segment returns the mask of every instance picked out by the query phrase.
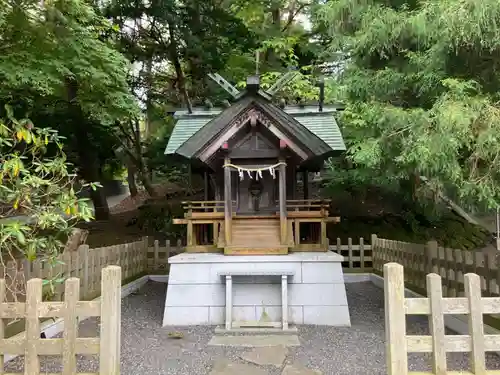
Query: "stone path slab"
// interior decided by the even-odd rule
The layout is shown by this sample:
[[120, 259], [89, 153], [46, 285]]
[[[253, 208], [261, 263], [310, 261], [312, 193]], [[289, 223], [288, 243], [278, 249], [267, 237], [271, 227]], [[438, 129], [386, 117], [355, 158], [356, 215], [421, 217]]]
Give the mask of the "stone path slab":
[[259, 347], [282, 346], [286, 347], [293, 346], [300, 346], [298, 335], [256, 335], [254, 336], [213, 336], [207, 345], [212, 346], [222, 346], [245, 347]]
[[269, 373], [265, 370], [261, 368], [251, 365], [235, 363], [230, 362], [224, 359], [216, 361], [211, 372], [210, 371], [209, 375], [268, 375]]
[[324, 374], [321, 371], [317, 370], [313, 370], [306, 368], [300, 364], [295, 363], [297, 364], [289, 365], [285, 366], [284, 371], [283, 369], [282, 375], [320, 375]]
[[274, 346], [272, 347], [262, 347], [256, 348], [249, 352], [245, 353], [241, 356], [241, 359], [254, 364], [262, 366], [270, 366], [281, 367], [285, 360], [288, 353], [288, 349], [283, 346]]

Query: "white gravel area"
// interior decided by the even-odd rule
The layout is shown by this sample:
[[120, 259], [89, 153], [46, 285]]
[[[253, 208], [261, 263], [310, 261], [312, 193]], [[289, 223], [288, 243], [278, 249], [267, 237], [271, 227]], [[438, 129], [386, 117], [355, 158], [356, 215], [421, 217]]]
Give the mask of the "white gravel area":
[[[215, 360], [225, 358], [234, 362], [243, 362], [240, 357], [248, 348], [207, 347], [207, 343], [213, 335], [213, 327], [169, 328], [161, 328], [166, 284], [150, 282], [141, 289], [123, 300], [122, 321], [122, 348], [121, 375], [208, 375]], [[339, 328], [319, 326], [304, 326], [299, 328], [300, 347], [290, 347], [285, 364], [300, 363], [308, 368], [320, 370], [326, 375], [386, 375], [384, 339], [384, 330], [383, 291], [369, 283], [356, 283], [346, 285], [352, 323], [350, 328]], [[414, 371], [431, 371], [430, 356], [425, 354], [409, 354], [410, 369]], [[428, 334], [427, 318], [413, 316], [408, 318], [408, 334]], [[464, 370], [469, 368], [468, 354], [452, 353], [448, 355], [449, 370]], [[80, 324], [80, 336], [86, 337], [96, 336], [98, 331], [98, 319], [87, 319]], [[60, 357], [42, 357], [42, 372], [61, 372]], [[96, 358], [78, 358], [79, 371], [98, 372], [98, 363]], [[23, 372], [23, 358], [19, 357], [7, 365], [6, 372]], [[487, 365], [490, 370], [500, 369], [500, 357], [492, 353], [487, 355]], [[182, 331], [185, 337], [179, 340], [169, 339], [167, 333], [172, 331]], [[269, 375], [279, 375], [282, 370], [271, 366], [265, 368]]]

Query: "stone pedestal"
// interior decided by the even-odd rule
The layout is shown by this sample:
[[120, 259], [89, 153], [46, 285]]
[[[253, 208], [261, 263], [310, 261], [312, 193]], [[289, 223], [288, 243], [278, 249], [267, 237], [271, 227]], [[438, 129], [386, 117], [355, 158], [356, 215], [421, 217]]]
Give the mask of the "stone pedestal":
[[249, 276], [239, 276], [233, 280], [232, 311], [233, 321], [280, 321], [282, 316], [282, 277], [266, 276], [250, 276], [259, 272], [271, 274], [288, 273], [288, 322], [297, 325], [304, 324], [338, 326], [351, 326], [341, 263], [344, 257], [332, 252], [304, 252], [277, 256], [226, 256], [219, 254], [180, 254], [169, 258], [170, 270], [163, 322], [163, 326], [206, 325], [223, 325], [225, 321], [225, 280], [221, 275], [228, 272], [249, 272]]

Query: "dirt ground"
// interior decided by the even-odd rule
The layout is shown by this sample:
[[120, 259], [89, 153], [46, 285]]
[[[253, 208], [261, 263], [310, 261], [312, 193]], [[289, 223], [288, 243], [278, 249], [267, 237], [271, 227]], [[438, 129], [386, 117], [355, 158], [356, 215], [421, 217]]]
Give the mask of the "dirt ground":
[[[89, 223], [82, 223], [78, 227], [88, 230], [89, 234], [86, 243], [91, 247], [101, 247], [130, 242], [137, 240], [145, 236], [151, 237], [151, 242], [155, 239], [163, 240], [167, 237], [161, 233], [141, 228], [137, 224], [137, 219], [139, 216], [139, 207], [143, 205], [150, 197], [145, 191], [140, 191], [138, 195], [133, 198], [129, 196], [116, 205], [110, 208], [110, 219], [105, 221], [96, 221]], [[172, 204], [178, 204], [187, 199], [184, 188], [178, 185], [171, 183], [161, 183], [163, 184], [154, 185], [160, 201], [167, 201]], [[190, 196], [189, 199], [194, 199]]]

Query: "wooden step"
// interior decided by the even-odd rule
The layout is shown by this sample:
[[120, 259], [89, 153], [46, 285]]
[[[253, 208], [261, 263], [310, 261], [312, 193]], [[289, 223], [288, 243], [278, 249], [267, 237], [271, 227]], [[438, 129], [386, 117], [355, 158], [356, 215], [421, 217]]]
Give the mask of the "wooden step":
[[279, 217], [274, 217], [276, 218], [249, 218], [251, 219], [243, 218], [233, 218], [233, 222], [241, 222], [239, 223], [248, 222], [275, 222], [275, 221], [279, 222]]
[[270, 227], [279, 227], [280, 223], [271, 222], [267, 223], [262, 223], [258, 222], [260, 223], [232, 223], [232, 227], [235, 228], [251, 228]]
[[280, 238], [280, 237], [279, 233], [265, 232], [242, 233], [241, 233], [233, 232], [231, 236], [235, 238], [256, 239], [263, 238], [267, 239]]
[[236, 241], [232, 241], [231, 246], [255, 247], [270, 247], [281, 246], [281, 245], [280, 241], [252, 241], [238, 240], [234, 240]]
[[254, 230], [256, 231], [243, 232], [233, 231], [232, 234], [233, 237], [255, 238], [256, 238], [260, 236], [267, 237], [272, 237], [272, 238], [276, 237], [280, 237], [280, 233], [277, 231], [275, 232], [267, 230], [266, 231], [262, 230], [260, 231]]
[[224, 248], [224, 254], [227, 255], [284, 255], [288, 254], [288, 246], [278, 245], [274, 246], [254, 247], [243, 246], [231, 245], [233, 246], [228, 246]]

